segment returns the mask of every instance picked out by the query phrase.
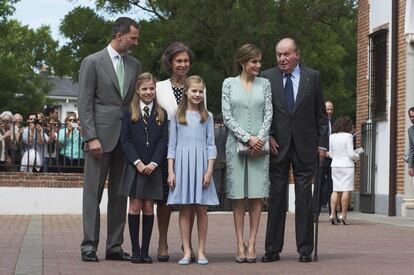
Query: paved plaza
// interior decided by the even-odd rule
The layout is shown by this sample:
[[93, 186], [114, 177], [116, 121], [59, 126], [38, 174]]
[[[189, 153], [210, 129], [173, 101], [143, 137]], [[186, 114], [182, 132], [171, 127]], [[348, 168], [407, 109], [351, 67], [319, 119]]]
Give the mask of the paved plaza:
[[[248, 264], [238, 264], [234, 260], [236, 250], [233, 221], [231, 213], [210, 213], [207, 246], [207, 255], [211, 263], [205, 267], [194, 264], [187, 266], [179, 266], [176, 262], [181, 258], [177, 213], [173, 213], [169, 236], [170, 256], [170, 263], [159, 263], [155, 261], [153, 265], [135, 264], [127, 262], [104, 261], [104, 242], [106, 238], [106, 216], [101, 217], [101, 243], [98, 251], [99, 263], [85, 263], [80, 260], [80, 245], [82, 234], [81, 215], [50, 215], [28, 216], [18, 215], [0, 216], [0, 274], [148, 274], [292, 274], [412, 274], [414, 267], [414, 219], [364, 214], [352, 212], [350, 216], [351, 225], [347, 226], [339, 225], [333, 226], [329, 224], [326, 213], [322, 214], [320, 228], [319, 261], [310, 263], [298, 263], [295, 249], [294, 228], [294, 214], [289, 214], [287, 220], [285, 245], [280, 262]], [[263, 213], [256, 247], [259, 260], [263, 253], [264, 238], [267, 214]], [[154, 226], [150, 255], [156, 259], [158, 229]], [[124, 249], [129, 253], [131, 248], [128, 233], [126, 229]], [[193, 239], [196, 244], [197, 237], [194, 232]]]

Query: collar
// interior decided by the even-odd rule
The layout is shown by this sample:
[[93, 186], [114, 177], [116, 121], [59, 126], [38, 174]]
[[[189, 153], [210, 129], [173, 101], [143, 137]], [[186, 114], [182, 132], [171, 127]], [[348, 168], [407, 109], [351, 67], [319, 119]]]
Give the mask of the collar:
[[110, 44], [108, 44], [107, 49], [110, 56], [113, 61], [116, 57], [121, 56], [122, 58], [122, 55], [117, 52]]
[[[298, 63], [295, 68], [291, 74], [292, 77], [296, 79], [299, 79], [300, 77], [300, 66]], [[283, 77], [286, 77], [286, 74], [283, 74]]]
[[145, 104], [141, 101], [140, 102], [140, 107], [142, 114], [144, 111], [144, 107], [147, 106], [148, 106], [149, 110], [149, 114], [151, 114], [152, 109], [153, 105], [153, 102], [151, 102], [151, 103], [147, 105]]

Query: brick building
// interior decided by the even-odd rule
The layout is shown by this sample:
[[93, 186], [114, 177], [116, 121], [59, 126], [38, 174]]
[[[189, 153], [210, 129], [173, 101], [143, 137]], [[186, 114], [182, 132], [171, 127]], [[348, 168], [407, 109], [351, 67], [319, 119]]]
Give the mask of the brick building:
[[413, 179], [407, 175], [407, 167], [403, 161], [403, 157], [408, 147], [407, 129], [411, 124], [407, 116], [407, 109], [414, 105], [414, 0], [359, 0], [358, 4], [357, 55], [357, 103], [356, 125], [358, 134], [357, 142], [365, 148], [366, 153], [358, 165], [356, 183], [358, 192], [354, 192], [356, 205], [362, 212], [376, 213], [390, 215], [414, 216], [414, 196]]

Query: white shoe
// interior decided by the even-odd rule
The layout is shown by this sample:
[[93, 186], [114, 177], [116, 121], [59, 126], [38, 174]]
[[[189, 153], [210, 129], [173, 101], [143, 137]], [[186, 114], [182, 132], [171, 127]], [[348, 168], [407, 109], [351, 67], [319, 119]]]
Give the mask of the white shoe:
[[209, 263], [208, 259], [204, 258], [199, 258], [197, 263], [201, 265], [207, 265]]

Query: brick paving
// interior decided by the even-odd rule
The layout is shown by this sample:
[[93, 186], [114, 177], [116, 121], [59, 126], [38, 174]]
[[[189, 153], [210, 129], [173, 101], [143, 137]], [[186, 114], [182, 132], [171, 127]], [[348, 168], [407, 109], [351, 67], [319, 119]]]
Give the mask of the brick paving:
[[[85, 263], [80, 260], [80, 245], [82, 234], [81, 215], [42, 215], [43, 239], [43, 274], [213, 274], [303, 274], [366, 274], [410, 274], [414, 268], [414, 240], [413, 236], [414, 228], [379, 223], [378, 218], [371, 221], [364, 220], [364, 215], [355, 214], [350, 226], [337, 225], [333, 226], [329, 224], [325, 214], [321, 221], [320, 228], [319, 262], [307, 263], [298, 263], [294, 237], [294, 215], [289, 214], [287, 220], [285, 245], [280, 262], [271, 263], [243, 264], [237, 264], [234, 260], [235, 244], [234, 229], [231, 214], [224, 213], [210, 213], [209, 218], [209, 227], [207, 245], [207, 255], [211, 263], [205, 267], [194, 264], [187, 266], [180, 266], [176, 263], [181, 257], [179, 233], [178, 228], [178, 216], [175, 212], [172, 217], [169, 239], [170, 253], [170, 262], [148, 265], [109, 261], [104, 261], [104, 241], [100, 244], [98, 252], [100, 263]], [[0, 216], [0, 274], [13, 274], [25, 234], [30, 222], [30, 216]], [[259, 260], [263, 252], [264, 237], [267, 214], [263, 214], [256, 246]], [[150, 253], [155, 261], [156, 255], [156, 244], [158, 231], [155, 225]], [[101, 218], [101, 240], [106, 241], [106, 216]], [[124, 248], [128, 253], [131, 249], [127, 230], [126, 229]], [[406, 219], [406, 224], [414, 225], [414, 220]], [[196, 244], [196, 232], [192, 237]]]

